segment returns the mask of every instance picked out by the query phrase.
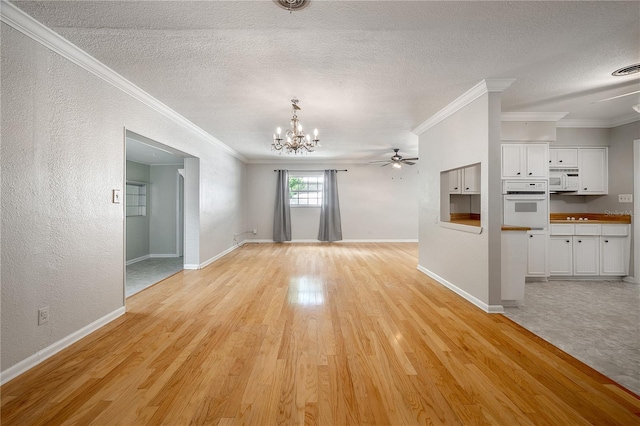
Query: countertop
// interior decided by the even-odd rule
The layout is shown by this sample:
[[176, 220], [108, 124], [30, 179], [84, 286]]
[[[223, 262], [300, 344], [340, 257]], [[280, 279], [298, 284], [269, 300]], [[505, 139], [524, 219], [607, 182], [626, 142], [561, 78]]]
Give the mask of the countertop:
[[[449, 222], [452, 223], [470, 226], [481, 227], [480, 214], [469, 214], [455, 213], [451, 214], [451, 218]], [[528, 231], [532, 228], [520, 226], [506, 225], [502, 225], [502, 231]]]
[[[550, 213], [550, 223], [569, 223], [574, 224], [576, 223], [581, 224], [585, 223], [602, 224], [631, 224], [631, 215], [623, 214], [592, 213]], [[576, 220], [567, 220], [566, 217], [572, 217]], [[581, 218], [584, 220], [579, 220]]]

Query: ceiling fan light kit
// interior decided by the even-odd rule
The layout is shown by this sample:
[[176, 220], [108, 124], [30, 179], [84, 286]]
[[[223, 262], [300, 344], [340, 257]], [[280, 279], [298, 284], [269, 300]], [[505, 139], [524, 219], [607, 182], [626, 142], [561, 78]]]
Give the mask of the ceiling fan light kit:
[[285, 131], [285, 140], [283, 140], [280, 126], [277, 128], [276, 132], [273, 136], [273, 141], [270, 149], [278, 151], [281, 155], [283, 148], [289, 155], [292, 151], [295, 155], [299, 151], [302, 153], [306, 153], [313, 152], [318, 145], [319, 147], [318, 130], [314, 129], [314, 139], [311, 139], [311, 136], [303, 131], [302, 126], [298, 119], [296, 112], [302, 109], [297, 105], [299, 101], [296, 99], [292, 99], [292, 111], [291, 128]]
[[389, 160], [371, 161], [370, 164], [381, 163], [385, 163], [380, 166], [384, 167], [391, 164], [393, 168], [397, 169], [401, 169], [403, 164], [410, 165], [414, 165], [418, 158], [419, 157], [409, 158], [404, 158], [398, 154], [399, 148], [393, 148], [394, 154]]

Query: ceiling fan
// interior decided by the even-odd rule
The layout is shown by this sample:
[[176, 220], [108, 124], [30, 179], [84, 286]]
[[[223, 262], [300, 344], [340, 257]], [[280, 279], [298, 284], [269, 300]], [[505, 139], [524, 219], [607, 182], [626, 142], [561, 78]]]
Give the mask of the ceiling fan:
[[403, 164], [414, 165], [416, 160], [418, 160], [418, 157], [410, 158], [404, 158], [398, 154], [399, 149], [393, 148], [394, 154], [389, 160], [372, 161], [371, 164], [376, 163], [386, 163], [381, 165], [381, 168], [390, 164], [395, 168], [401, 168]]

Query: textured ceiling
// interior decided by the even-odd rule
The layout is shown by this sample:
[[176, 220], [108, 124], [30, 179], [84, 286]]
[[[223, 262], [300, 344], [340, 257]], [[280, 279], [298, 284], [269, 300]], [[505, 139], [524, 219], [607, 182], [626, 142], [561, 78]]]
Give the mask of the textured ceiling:
[[[640, 75], [612, 78], [611, 71], [640, 61], [640, 2], [542, 2], [328, 1], [312, 0], [309, 7], [291, 14], [268, 1], [81, 1], [27, 1], [16, 5], [250, 160], [325, 159], [373, 160], [390, 157], [395, 146], [406, 156], [417, 155], [417, 139], [412, 130], [484, 78], [516, 78], [516, 82], [503, 93], [503, 111], [570, 112], [566, 118], [613, 120], [633, 114], [632, 105], [640, 102], [639, 95], [593, 104], [598, 100], [640, 89]], [[306, 129], [319, 128], [322, 147], [308, 157], [281, 156], [269, 150], [270, 138], [277, 126], [288, 127], [290, 116], [290, 101], [294, 96], [300, 100], [299, 118]]]

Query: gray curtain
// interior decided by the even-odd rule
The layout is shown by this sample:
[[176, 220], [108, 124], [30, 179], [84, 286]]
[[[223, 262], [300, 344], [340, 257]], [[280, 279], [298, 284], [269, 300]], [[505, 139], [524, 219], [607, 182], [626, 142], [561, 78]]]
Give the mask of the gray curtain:
[[337, 241], [342, 240], [341, 222], [337, 182], [337, 170], [324, 170], [324, 183], [323, 200], [321, 208], [320, 221], [318, 240], [323, 241]]
[[278, 170], [276, 194], [274, 214], [273, 231], [273, 240], [276, 242], [291, 241], [291, 224], [290, 215], [289, 192], [289, 177], [288, 170]]

